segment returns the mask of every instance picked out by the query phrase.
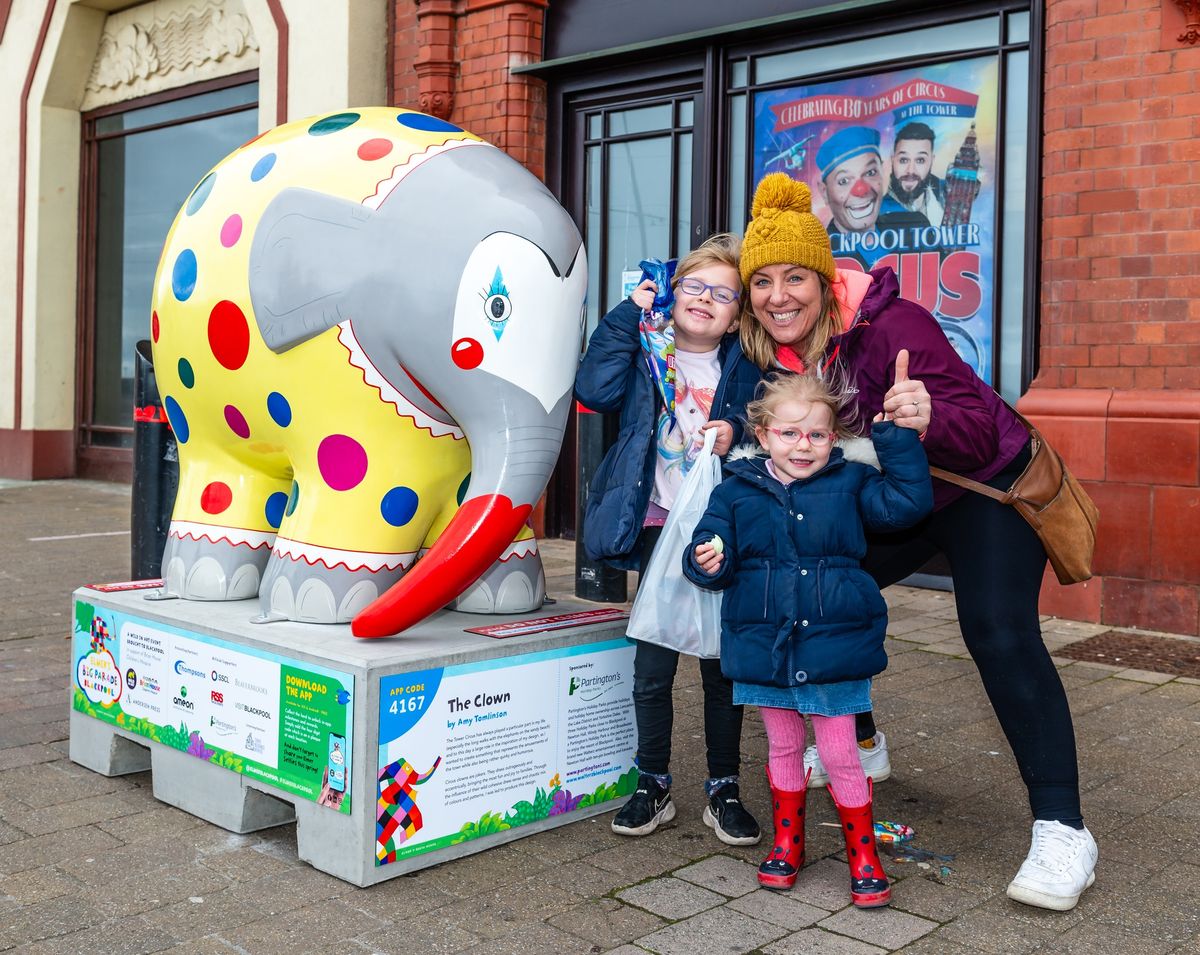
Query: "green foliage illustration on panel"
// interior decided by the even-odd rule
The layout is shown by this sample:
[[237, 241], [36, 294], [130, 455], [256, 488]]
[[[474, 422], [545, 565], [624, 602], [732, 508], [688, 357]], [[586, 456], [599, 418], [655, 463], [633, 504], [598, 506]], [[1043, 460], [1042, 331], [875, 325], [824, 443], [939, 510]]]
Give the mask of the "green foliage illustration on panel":
[[638, 771], [635, 765], [623, 774], [616, 782], [601, 784], [592, 792], [575, 795], [561, 786], [557, 773], [551, 780], [551, 789], [537, 788], [532, 800], [518, 800], [506, 814], [486, 811], [477, 822], [466, 822], [449, 843], [456, 844], [506, 830], [575, 810], [601, 804], [630, 794], [636, 789]]

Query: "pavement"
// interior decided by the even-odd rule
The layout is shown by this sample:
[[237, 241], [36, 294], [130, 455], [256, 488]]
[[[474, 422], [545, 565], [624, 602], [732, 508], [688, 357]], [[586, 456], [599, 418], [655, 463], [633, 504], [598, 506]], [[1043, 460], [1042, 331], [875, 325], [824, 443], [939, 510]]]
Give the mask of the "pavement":
[[[1030, 819], [1016, 768], [959, 636], [951, 594], [890, 587], [889, 669], [875, 684], [877, 719], [888, 736], [895, 775], [876, 789], [876, 816], [908, 823], [918, 831], [911, 849], [883, 859], [894, 884], [892, 907], [864, 912], [849, 906], [847, 874], [831, 801], [821, 792], [809, 799], [809, 861], [792, 892], [759, 890], [754, 872], [764, 847], [727, 848], [703, 824], [702, 696], [695, 662], [683, 663], [676, 684], [674, 823], [641, 840], [615, 836], [608, 813], [360, 890], [299, 862], [292, 825], [237, 836], [154, 800], [150, 772], [106, 779], [67, 760], [70, 594], [80, 584], [129, 578], [129, 487], [75, 480], [33, 483], [0, 482], [0, 934], [0, 950], [27, 953], [433, 953], [589, 953], [703, 955], [707, 953], [973, 955], [977, 953], [1200, 953], [1200, 865], [1193, 854], [1200, 818], [1200, 680], [1057, 658], [1075, 717], [1087, 822], [1101, 845], [1096, 882], [1072, 913], [1051, 913], [1010, 902], [1003, 891], [1027, 851]], [[747, 711], [742, 795], [769, 830], [765, 735], [757, 716]], [[551, 594], [571, 595], [574, 543], [550, 541], [543, 548]], [[1043, 630], [1052, 651], [1105, 630], [1102, 626], [1047, 618]]]

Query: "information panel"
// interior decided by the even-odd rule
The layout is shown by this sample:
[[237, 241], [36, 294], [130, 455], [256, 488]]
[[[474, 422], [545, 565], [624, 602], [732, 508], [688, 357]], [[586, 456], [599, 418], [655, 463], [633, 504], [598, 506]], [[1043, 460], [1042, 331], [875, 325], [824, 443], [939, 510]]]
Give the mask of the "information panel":
[[387, 677], [380, 681], [379, 750], [379, 797], [377, 813], [377, 866], [629, 795], [636, 788], [636, 729], [632, 699], [634, 646], [624, 639]]
[[77, 599], [73, 635], [74, 682], [73, 705], [77, 711], [240, 774], [263, 781], [346, 814], [350, 813], [352, 699], [353, 679], [351, 675], [153, 622]]

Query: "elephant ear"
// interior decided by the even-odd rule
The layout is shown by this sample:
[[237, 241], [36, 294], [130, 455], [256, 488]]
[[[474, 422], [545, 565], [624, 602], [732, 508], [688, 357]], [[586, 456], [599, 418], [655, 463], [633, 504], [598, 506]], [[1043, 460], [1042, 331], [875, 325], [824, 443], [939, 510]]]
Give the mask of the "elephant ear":
[[273, 351], [280, 354], [354, 315], [354, 289], [362, 289], [379, 251], [370, 238], [376, 228], [376, 214], [365, 206], [309, 190], [289, 187], [278, 194], [267, 207], [256, 230], [250, 254], [249, 281], [251, 300], [262, 338]]

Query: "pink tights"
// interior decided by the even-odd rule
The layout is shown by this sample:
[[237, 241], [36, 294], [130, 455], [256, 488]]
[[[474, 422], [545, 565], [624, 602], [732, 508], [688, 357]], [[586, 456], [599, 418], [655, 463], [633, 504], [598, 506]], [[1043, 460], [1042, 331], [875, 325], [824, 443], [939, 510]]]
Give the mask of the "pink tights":
[[[829, 777], [834, 797], [840, 806], [859, 807], [866, 804], [869, 797], [867, 783], [858, 754], [854, 715], [828, 717], [810, 714], [818, 753]], [[798, 791], [804, 784], [803, 755], [807, 737], [803, 714], [790, 709], [759, 707], [768, 738], [770, 774], [775, 786], [786, 791]]]

